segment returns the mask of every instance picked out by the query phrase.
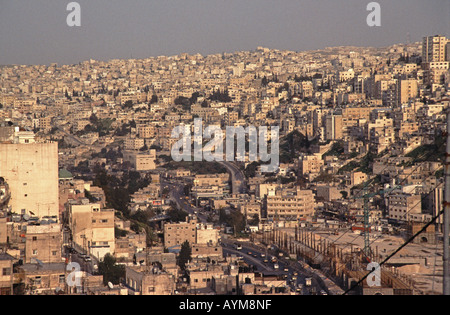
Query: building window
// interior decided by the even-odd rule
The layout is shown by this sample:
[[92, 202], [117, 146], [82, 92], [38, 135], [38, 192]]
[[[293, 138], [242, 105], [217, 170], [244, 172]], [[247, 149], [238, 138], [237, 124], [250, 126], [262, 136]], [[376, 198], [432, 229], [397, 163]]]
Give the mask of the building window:
[[3, 268], [2, 273], [3, 276], [7, 276], [11, 274], [11, 268]]
[[34, 278], [34, 284], [36, 285], [40, 285], [42, 280], [40, 276], [38, 276]]

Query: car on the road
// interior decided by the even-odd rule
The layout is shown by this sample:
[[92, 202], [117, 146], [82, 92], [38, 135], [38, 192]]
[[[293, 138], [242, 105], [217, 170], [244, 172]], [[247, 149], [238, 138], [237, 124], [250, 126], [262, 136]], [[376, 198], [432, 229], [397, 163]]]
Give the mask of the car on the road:
[[312, 284], [312, 278], [306, 278], [305, 281], [305, 285], [307, 286], [311, 286]]
[[87, 262], [88, 262], [92, 261], [90, 256], [86, 256], [85, 258], [84, 256], [84, 261]]
[[278, 269], [279, 267], [279, 265], [278, 264], [274, 264], [273, 268], [274, 266], [274, 269]]

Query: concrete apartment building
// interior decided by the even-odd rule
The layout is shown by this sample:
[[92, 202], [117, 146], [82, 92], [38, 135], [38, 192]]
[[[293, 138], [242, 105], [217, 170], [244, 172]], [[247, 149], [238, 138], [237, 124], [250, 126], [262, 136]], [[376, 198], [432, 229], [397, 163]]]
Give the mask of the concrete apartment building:
[[34, 140], [34, 134], [20, 131], [18, 127], [15, 127], [12, 139], [10, 138], [0, 144], [0, 173], [9, 186], [11, 196], [9, 204], [13, 213], [30, 215], [40, 218], [44, 216], [54, 216], [59, 217], [58, 182], [58, 143], [36, 143]]
[[261, 216], [261, 203], [255, 200], [247, 202], [246, 202], [245, 203], [238, 206], [239, 211], [244, 215], [247, 220], [251, 220], [255, 218], [256, 215], [260, 220]]
[[145, 140], [144, 138], [140, 138], [131, 136], [125, 139], [125, 143], [124, 144], [125, 150], [140, 150], [145, 144]]
[[407, 103], [411, 100], [414, 100], [419, 94], [419, 85], [417, 80], [413, 79], [408, 79], [404, 80], [398, 80], [397, 85], [398, 96], [397, 97], [397, 105], [401, 105]]
[[176, 246], [180, 246], [186, 241], [188, 241], [190, 245], [196, 243], [197, 226], [197, 222], [187, 217], [185, 222], [173, 223], [164, 223], [164, 246], [167, 248], [175, 247]]
[[14, 282], [13, 273], [13, 264], [15, 261], [14, 257], [6, 253], [0, 253], [0, 296], [5, 295], [12, 295], [13, 293], [13, 280]]
[[176, 280], [174, 275], [162, 271], [156, 267], [150, 266], [126, 266], [125, 282], [129, 290], [129, 295], [172, 295], [176, 288]]
[[266, 213], [266, 218], [270, 220], [297, 221], [309, 217], [314, 214], [316, 202], [313, 191], [311, 190], [302, 190], [298, 188], [294, 191], [278, 190], [274, 193], [270, 193], [264, 200], [263, 207]]
[[221, 174], [216, 174], [196, 175], [193, 182], [194, 187], [195, 186], [224, 186], [228, 185], [229, 176], [226, 172]]
[[447, 53], [446, 49], [448, 44], [448, 40], [445, 36], [439, 35], [432, 36], [428, 36], [423, 38], [422, 49], [422, 63], [439, 62], [446, 61]]
[[422, 68], [424, 71], [424, 83], [428, 85], [437, 84], [443, 84], [445, 81], [445, 74], [448, 72], [450, 59], [450, 53], [449, 49], [450, 45], [450, 40], [444, 36], [440, 35], [433, 36], [423, 37], [422, 50]]
[[337, 140], [342, 139], [343, 135], [343, 116], [332, 113], [325, 117], [325, 139], [328, 140]]
[[30, 225], [26, 226], [25, 243], [25, 256], [24, 263], [35, 263], [36, 259], [44, 263], [56, 263], [61, 262], [62, 256], [62, 236], [61, 225], [57, 223], [52, 224]]
[[314, 155], [310, 155], [304, 156], [300, 159], [298, 163], [299, 167], [299, 174], [305, 176], [318, 175], [321, 171], [321, 170], [324, 165], [324, 160], [322, 159], [320, 154], [316, 154]]
[[64, 289], [66, 285], [66, 265], [63, 261], [58, 263], [46, 263], [42, 264], [36, 263], [22, 265], [18, 268], [17, 277], [19, 281], [25, 284], [25, 295], [44, 294], [46, 293], [53, 294], [57, 288]]
[[422, 213], [421, 197], [422, 196], [408, 193], [396, 193], [388, 196], [388, 213], [390, 219], [394, 219], [400, 221], [410, 221], [414, 216]]
[[123, 159], [124, 161], [128, 161], [136, 171], [146, 171], [153, 170], [157, 167], [155, 162], [156, 158], [156, 150], [151, 149], [147, 152], [131, 151], [124, 151], [123, 154]]
[[79, 203], [75, 203], [69, 204], [68, 208], [69, 224], [74, 244], [77, 248], [101, 260], [108, 253], [113, 255], [115, 251], [114, 213], [114, 209], [102, 209], [99, 203], [91, 203], [86, 199], [82, 199]]

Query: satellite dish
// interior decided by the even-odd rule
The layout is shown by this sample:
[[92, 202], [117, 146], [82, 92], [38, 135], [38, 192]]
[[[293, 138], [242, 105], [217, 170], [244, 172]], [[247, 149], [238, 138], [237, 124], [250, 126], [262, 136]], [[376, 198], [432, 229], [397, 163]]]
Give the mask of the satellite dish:
[[28, 214], [24, 214], [23, 216], [23, 220], [28, 221], [30, 219], [30, 215]]
[[108, 282], [108, 287], [111, 289], [113, 289], [113, 284], [110, 282]]

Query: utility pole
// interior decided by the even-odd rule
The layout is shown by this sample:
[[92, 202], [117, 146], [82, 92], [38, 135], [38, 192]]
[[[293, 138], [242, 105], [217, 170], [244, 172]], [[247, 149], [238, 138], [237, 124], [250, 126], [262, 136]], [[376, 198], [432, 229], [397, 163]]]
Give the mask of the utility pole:
[[367, 190], [365, 187], [364, 192], [364, 253], [367, 259], [368, 259], [371, 252], [370, 243], [369, 229], [370, 229], [369, 219], [370, 215], [369, 202], [368, 198], [369, 198]]
[[447, 110], [447, 131], [446, 138], [447, 136], [446, 152], [444, 168], [445, 174], [444, 202], [443, 235], [443, 295], [450, 295], [450, 270], [449, 266], [450, 254], [449, 239], [450, 225], [450, 112]]

